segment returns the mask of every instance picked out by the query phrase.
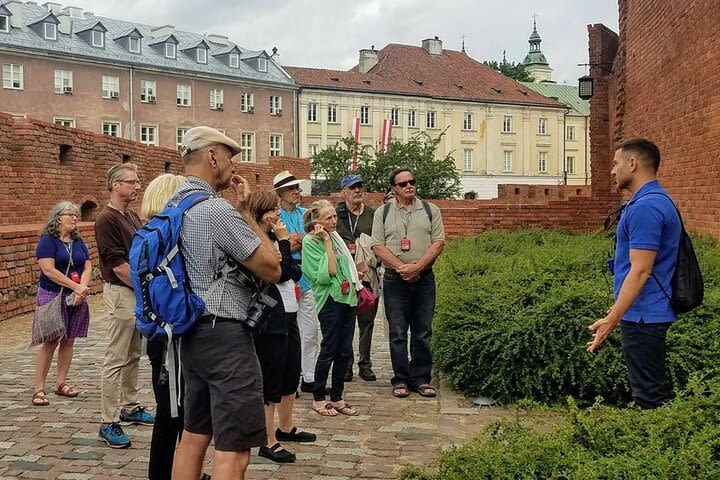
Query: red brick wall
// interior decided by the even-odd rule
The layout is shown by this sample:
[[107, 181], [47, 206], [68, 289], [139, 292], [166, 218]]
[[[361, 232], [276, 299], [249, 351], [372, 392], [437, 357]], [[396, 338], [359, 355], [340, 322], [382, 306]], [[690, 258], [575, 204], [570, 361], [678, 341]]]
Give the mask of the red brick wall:
[[[643, 2], [619, 1], [620, 37], [615, 48], [607, 38], [611, 35], [596, 31], [606, 27], [590, 27], [590, 63], [601, 63], [613, 57], [613, 73], [609, 77], [609, 89], [597, 93], [591, 103], [591, 135], [595, 140], [600, 134], [614, 141], [635, 136], [645, 137], [657, 143], [661, 151], [662, 159], [659, 175], [661, 183], [670, 191], [681, 211], [688, 229], [720, 238], [720, 181], [720, 75], [720, 52], [717, 47], [717, 39], [720, 35], [720, 2], [656, 0]], [[593, 142], [593, 183], [597, 180], [594, 168], [599, 155]], [[607, 104], [607, 112], [597, 106]], [[602, 125], [607, 117], [607, 129]]]

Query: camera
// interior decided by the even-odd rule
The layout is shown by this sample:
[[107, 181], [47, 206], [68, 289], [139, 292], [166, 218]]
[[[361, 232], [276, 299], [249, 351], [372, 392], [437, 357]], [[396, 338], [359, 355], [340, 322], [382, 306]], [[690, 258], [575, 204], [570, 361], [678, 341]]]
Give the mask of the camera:
[[266, 292], [267, 287], [262, 290], [256, 292], [252, 297], [249, 304], [246, 318], [241, 321], [250, 331], [255, 332], [259, 331], [264, 324], [266, 319], [271, 313], [273, 308], [277, 305], [277, 301], [269, 296]]

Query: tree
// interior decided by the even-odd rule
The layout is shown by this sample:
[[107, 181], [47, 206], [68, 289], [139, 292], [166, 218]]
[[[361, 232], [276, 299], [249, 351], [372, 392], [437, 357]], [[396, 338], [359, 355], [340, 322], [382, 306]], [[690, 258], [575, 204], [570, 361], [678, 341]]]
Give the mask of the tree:
[[503, 74], [508, 77], [520, 82], [531, 82], [535, 80], [525, 69], [522, 63], [509, 62], [503, 57], [502, 63], [494, 60], [490, 61], [485, 61], [482, 63]]
[[[320, 195], [327, 195], [331, 193], [339, 191], [342, 178], [347, 175], [350, 170], [355, 147], [355, 142], [353, 136], [348, 136], [343, 138], [334, 145], [329, 146], [313, 155], [311, 159], [311, 172], [315, 177], [315, 183], [313, 187], [313, 193]], [[368, 154], [358, 145], [358, 164], [365, 164], [371, 161], [372, 157]]]

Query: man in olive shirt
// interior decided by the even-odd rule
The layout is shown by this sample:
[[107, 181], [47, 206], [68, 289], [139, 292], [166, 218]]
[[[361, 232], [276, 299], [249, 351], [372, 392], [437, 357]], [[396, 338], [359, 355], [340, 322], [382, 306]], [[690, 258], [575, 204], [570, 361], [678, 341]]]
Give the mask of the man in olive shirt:
[[[344, 177], [341, 182], [341, 192], [346, 201], [338, 204], [336, 209], [338, 217], [337, 232], [345, 242], [354, 259], [359, 246], [357, 241], [362, 233], [370, 236], [372, 232], [372, 227], [375, 210], [363, 203], [364, 197], [364, 186], [362, 176], [353, 174]], [[359, 329], [359, 359], [358, 363], [359, 375], [364, 381], [376, 381], [376, 376], [372, 370], [372, 364], [370, 356], [373, 328], [378, 305], [377, 299], [374, 307], [363, 313], [356, 316]], [[348, 365], [348, 370], [345, 377], [345, 381], [352, 381], [353, 373], [354, 354]], [[377, 264], [362, 265], [366, 268], [357, 268], [360, 273], [369, 268], [375, 269]], [[363, 279], [364, 286], [369, 287], [370, 283]]]
[[[403, 167], [396, 170], [390, 175], [390, 185], [396, 198], [375, 212], [372, 233], [372, 250], [385, 267], [383, 281], [385, 309], [389, 325], [389, 338], [391, 359], [394, 375], [391, 381], [393, 395], [400, 398], [407, 397], [411, 389], [426, 397], [436, 397], [436, 390], [430, 383], [431, 379], [432, 357], [430, 344], [435, 303], [435, 283], [432, 265], [444, 248], [444, 229], [439, 207], [416, 198], [415, 182], [411, 169]], [[408, 328], [411, 334], [410, 357], [408, 359]]]

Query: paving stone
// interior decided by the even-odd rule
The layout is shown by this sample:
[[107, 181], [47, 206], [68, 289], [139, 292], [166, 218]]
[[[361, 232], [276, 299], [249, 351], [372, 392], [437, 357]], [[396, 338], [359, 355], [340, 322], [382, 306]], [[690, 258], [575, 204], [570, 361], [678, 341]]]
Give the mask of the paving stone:
[[8, 449], [12, 447], [17, 442], [0, 442], [0, 449]]
[[44, 464], [35, 462], [21, 461], [13, 461], [9, 463], [12, 469], [22, 470], [21, 471], [25, 470], [36, 471], [45, 471], [50, 470], [51, 466]]
[[89, 480], [93, 478], [93, 474], [71, 473], [64, 473], [57, 477], [58, 479], [59, 480]]

